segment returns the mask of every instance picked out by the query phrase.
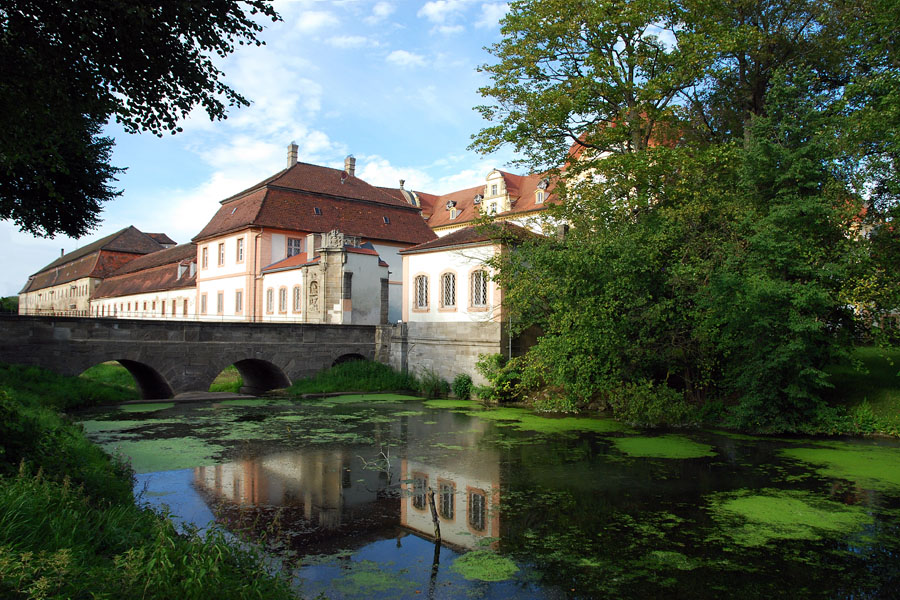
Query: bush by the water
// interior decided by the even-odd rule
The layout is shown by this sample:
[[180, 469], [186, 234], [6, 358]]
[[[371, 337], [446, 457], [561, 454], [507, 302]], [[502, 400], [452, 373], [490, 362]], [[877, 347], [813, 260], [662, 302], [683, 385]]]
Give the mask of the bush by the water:
[[469, 399], [472, 391], [473, 385], [472, 379], [468, 374], [460, 373], [454, 379], [451, 386], [454, 395], [459, 399], [465, 400]]
[[418, 389], [418, 384], [413, 376], [397, 372], [387, 365], [371, 361], [358, 360], [341, 363], [317, 374], [313, 377], [295, 381], [289, 389], [289, 394], [297, 396], [304, 394], [343, 392], [366, 392], [412, 390]]
[[16, 396], [28, 404], [38, 404], [63, 410], [107, 404], [114, 404], [129, 400], [139, 399], [139, 395], [134, 388], [127, 388], [114, 384], [102, 383], [85, 378], [61, 376], [41, 368], [16, 365], [0, 364], [0, 387], [13, 387], [16, 391]]
[[432, 369], [427, 369], [420, 375], [418, 389], [423, 396], [430, 399], [446, 397], [450, 391], [450, 385], [444, 380]]
[[682, 392], [671, 388], [663, 384], [654, 384], [650, 382], [628, 383], [608, 395], [608, 403], [616, 419], [632, 424], [644, 426], [675, 425], [684, 424], [691, 421], [695, 411], [686, 403]]

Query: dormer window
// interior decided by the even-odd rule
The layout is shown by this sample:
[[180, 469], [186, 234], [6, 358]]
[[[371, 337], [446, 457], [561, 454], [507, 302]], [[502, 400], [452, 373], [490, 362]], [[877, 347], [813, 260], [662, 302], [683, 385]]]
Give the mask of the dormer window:
[[457, 218], [461, 211], [460, 211], [455, 208], [451, 208], [450, 213], [450, 218], [453, 219]]
[[542, 190], [538, 190], [535, 195], [535, 203], [537, 204], [541, 204], [544, 202], [545, 198], [545, 192]]
[[546, 178], [544, 178], [538, 183], [537, 188], [540, 190], [546, 190], [549, 186], [549, 180]]
[[457, 204], [458, 203], [454, 200], [448, 200], [446, 204], [446, 206], [447, 210], [451, 210], [452, 211]]
[[475, 205], [479, 205], [482, 201], [483, 200], [483, 196], [480, 194], [476, 194], [474, 197], [474, 203]]
[[388, 216], [383, 216], [383, 220], [384, 224], [390, 224], [390, 220]]
[[314, 214], [317, 216], [321, 216], [322, 214], [322, 212], [320, 208], [318, 207], [314, 207]]

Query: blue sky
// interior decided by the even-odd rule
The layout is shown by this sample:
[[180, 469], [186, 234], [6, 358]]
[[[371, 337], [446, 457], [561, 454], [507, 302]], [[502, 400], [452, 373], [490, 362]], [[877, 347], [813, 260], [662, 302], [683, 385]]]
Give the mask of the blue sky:
[[188, 242], [214, 214], [220, 200], [284, 168], [288, 143], [297, 141], [300, 161], [339, 167], [351, 152], [357, 159], [357, 175], [373, 184], [397, 187], [400, 178], [412, 189], [440, 193], [477, 185], [493, 167], [503, 167], [513, 156], [507, 153], [484, 157], [467, 150], [472, 135], [485, 125], [473, 107], [484, 102], [476, 90], [488, 80], [475, 68], [493, 59], [483, 48], [499, 40], [499, 21], [506, 12], [506, 3], [487, 0], [346, 0], [342, 1], [284, 0], [274, 2], [284, 22], [269, 24], [261, 36], [266, 46], [240, 47], [233, 55], [219, 62], [228, 84], [254, 102], [251, 107], [230, 111], [228, 120], [211, 122], [202, 111], [183, 122], [184, 131], [176, 136], [129, 135], [113, 124], [106, 129], [116, 142], [112, 164], [128, 169], [117, 182], [123, 196], [105, 206], [101, 227], [79, 241], [63, 237], [47, 240], [20, 233], [12, 223], [0, 221], [0, 236], [12, 258], [0, 272], [0, 296], [16, 295], [29, 276], [59, 256], [130, 224], [148, 232], [164, 232], [180, 243]]

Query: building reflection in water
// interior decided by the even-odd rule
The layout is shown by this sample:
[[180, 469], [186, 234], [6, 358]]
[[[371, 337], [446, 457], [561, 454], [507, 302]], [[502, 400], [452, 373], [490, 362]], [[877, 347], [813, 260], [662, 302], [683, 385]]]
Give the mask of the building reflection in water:
[[[320, 554], [355, 547], [373, 540], [399, 536], [405, 530], [432, 540], [434, 530], [425, 492], [433, 486], [444, 543], [463, 548], [475, 548], [483, 538], [499, 538], [500, 466], [497, 452], [477, 448], [485, 423], [462, 415], [448, 412], [432, 416], [427, 426], [422, 417], [401, 417], [398, 438], [406, 447], [391, 447], [392, 460], [386, 464], [378, 448], [354, 446], [303, 449], [194, 469], [194, 486], [224, 525], [258, 536], [265, 532], [272, 538], [272, 523], [276, 523], [281, 542], [301, 554]], [[430, 440], [435, 431], [441, 432], [439, 445]]]

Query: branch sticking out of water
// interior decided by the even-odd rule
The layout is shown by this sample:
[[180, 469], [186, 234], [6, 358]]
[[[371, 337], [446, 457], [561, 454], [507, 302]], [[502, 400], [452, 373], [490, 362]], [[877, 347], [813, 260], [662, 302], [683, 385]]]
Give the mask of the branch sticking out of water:
[[432, 517], [434, 528], [434, 535], [436, 543], [440, 545], [441, 539], [440, 525], [437, 510], [435, 504], [435, 493], [433, 488], [429, 486], [427, 495]]

